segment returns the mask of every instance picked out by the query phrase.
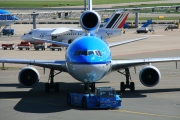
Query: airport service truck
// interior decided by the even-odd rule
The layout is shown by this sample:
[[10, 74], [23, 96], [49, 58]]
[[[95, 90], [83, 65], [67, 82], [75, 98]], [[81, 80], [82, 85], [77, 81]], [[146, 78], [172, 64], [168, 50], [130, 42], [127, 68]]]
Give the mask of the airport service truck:
[[148, 27], [151, 23], [152, 25], [152, 20], [147, 20], [147, 22], [145, 22], [142, 26], [142, 27], [136, 29], [136, 32], [139, 33], [148, 33], [149, 30]]
[[120, 96], [116, 94], [116, 90], [114, 88], [108, 87], [99, 87], [97, 88], [96, 88], [94, 93], [68, 93], [67, 96], [67, 103], [70, 105], [79, 106], [85, 108], [101, 108], [106, 109], [107, 107], [107, 109], [111, 108], [110, 109], [120, 108], [121, 106], [121, 98]]
[[54, 44], [52, 44], [48, 47], [53, 51], [57, 49], [59, 51], [63, 50], [62, 49], [62, 46]]
[[38, 42], [34, 43], [34, 49], [37, 50], [42, 49], [40, 50], [45, 50], [47, 47], [47, 43], [43, 42]]
[[3, 50], [7, 50], [8, 47], [10, 50], [14, 50], [15, 47], [16, 49], [16, 44], [12, 43], [14, 44], [2, 44], [1, 46]]
[[142, 28], [137, 28], [136, 31], [138, 33], [148, 33], [149, 29], [146, 27], [140, 27]]
[[30, 50], [30, 49], [32, 46], [33, 45], [29, 42], [23, 41], [21, 43], [17, 45], [19, 50], [24, 50], [22, 49]]

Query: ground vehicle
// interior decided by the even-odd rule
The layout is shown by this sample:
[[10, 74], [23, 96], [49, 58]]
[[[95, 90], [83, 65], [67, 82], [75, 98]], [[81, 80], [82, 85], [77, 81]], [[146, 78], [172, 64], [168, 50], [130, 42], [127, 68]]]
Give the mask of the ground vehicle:
[[3, 29], [2, 31], [3, 35], [13, 35], [14, 33], [14, 29]]
[[23, 50], [25, 48], [27, 50], [29, 50], [32, 46], [33, 45], [29, 42], [22, 41], [21, 43], [17, 45], [19, 50]]
[[14, 49], [16, 46], [16, 44], [12, 43], [14, 44], [4, 44], [0, 45], [2, 46], [2, 49], [7, 50], [8, 47], [10, 50], [14, 50]]
[[47, 47], [47, 43], [37, 42], [34, 44], [34, 49], [37, 50], [42, 49], [40, 50], [45, 50]]
[[110, 108], [114, 109], [112, 108], [117, 108], [121, 107], [121, 99], [119, 95], [117, 95], [115, 89], [110, 87], [98, 87], [100, 88], [96, 88], [94, 93], [85, 94], [81, 93], [68, 93], [67, 98], [67, 103], [70, 105], [78, 106], [82, 106], [84, 108]]
[[51, 44], [49, 47], [53, 52], [56, 48], [59, 52], [60, 51], [62, 50], [62, 46], [54, 44]]
[[[137, 28], [136, 32], [139, 33], [148, 33], [148, 31], [150, 31], [148, 28], [149, 25], [152, 24], [152, 20], [146, 20], [148, 21], [144, 23], [141, 28]], [[152, 30], [151, 29], [151, 31], [152, 31]]]
[[137, 28], [136, 32], [139, 33], [148, 33], [149, 29], [146, 27], [140, 27], [142, 28]]

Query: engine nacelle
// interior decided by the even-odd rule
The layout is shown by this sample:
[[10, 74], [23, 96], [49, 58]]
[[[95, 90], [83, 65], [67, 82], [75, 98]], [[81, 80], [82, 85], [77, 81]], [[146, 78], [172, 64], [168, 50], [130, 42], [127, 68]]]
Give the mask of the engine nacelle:
[[18, 78], [20, 84], [25, 87], [33, 87], [39, 82], [40, 78], [39, 72], [33, 67], [28, 66], [28, 67], [23, 68], [19, 73]]
[[98, 29], [101, 23], [101, 21], [100, 17], [98, 13], [94, 11], [87, 11], [83, 12], [80, 18], [80, 22], [81, 26], [85, 31], [92, 32], [96, 32]]
[[141, 69], [139, 76], [140, 81], [143, 85], [148, 87], [152, 87], [158, 84], [161, 78], [161, 76], [160, 72], [156, 67], [152, 66], [145, 66], [145, 67]]

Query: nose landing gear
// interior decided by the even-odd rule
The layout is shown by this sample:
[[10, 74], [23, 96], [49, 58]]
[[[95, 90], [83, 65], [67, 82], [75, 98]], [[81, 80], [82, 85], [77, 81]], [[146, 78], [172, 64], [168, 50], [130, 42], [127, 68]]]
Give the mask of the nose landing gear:
[[95, 83], [85, 83], [84, 89], [85, 91], [89, 91], [94, 92], [95, 90]]

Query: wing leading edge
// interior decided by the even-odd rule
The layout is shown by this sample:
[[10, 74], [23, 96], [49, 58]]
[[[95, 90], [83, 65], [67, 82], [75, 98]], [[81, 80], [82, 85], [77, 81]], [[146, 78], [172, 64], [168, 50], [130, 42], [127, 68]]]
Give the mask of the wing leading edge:
[[53, 36], [61, 35], [74, 31], [78, 31], [76, 32], [81, 31], [82, 31], [82, 29], [74, 28], [76, 29], [72, 28], [57, 28], [50, 34]]
[[50, 40], [45, 39], [37, 38], [32, 37], [33, 39], [39, 42], [45, 42], [54, 44], [63, 46], [64, 47], [68, 47], [69, 45], [69, 44], [62, 42], [61, 42]]
[[34, 60], [18, 59], [0, 59], [0, 63], [7, 63], [22, 64], [33, 65], [46, 68], [50, 68], [56, 70], [61, 70], [59, 71], [67, 72], [66, 63], [67, 62], [60, 60], [62, 61], [58, 60]]
[[145, 37], [139, 38], [138, 38], [127, 40], [120, 42], [110, 43], [109, 46], [110, 48], [113, 47], [125, 44], [138, 41], [143, 40], [148, 38], [148, 36]]
[[115, 71], [126, 68], [133, 67], [141, 65], [151, 64], [152, 63], [167, 62], [175, 62], [180, 61], [180, 57], [174, 57], [170, 58], [151, 58], [141, 59], [125, 60], [112, 60], [112, 71]]

